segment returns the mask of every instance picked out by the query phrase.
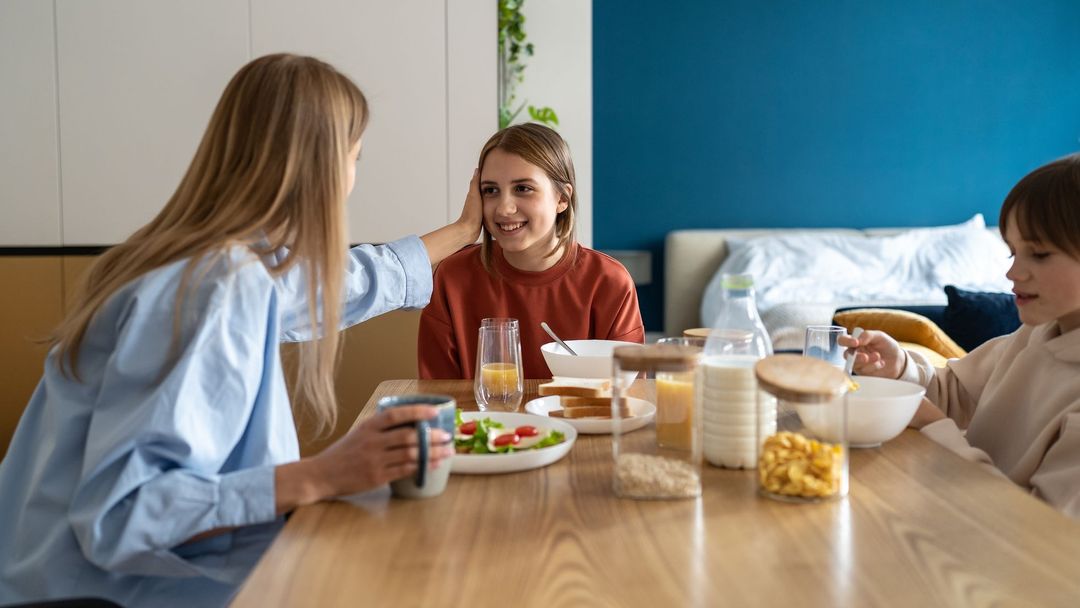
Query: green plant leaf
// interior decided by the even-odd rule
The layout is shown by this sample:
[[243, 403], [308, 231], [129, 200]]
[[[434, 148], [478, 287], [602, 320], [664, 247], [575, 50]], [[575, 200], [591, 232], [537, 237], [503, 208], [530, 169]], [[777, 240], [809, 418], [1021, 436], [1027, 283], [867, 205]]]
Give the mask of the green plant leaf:
[[549, 107], [538, 108], [531, 105], [528, 108], [528, 112], [530, 116], [534, 121], [551, 126], [557, 127], [559, 123], [557, 115], [554, 110]]
[[[503, 100], [498, 109], [500, 129], [511, 125], [526, 105], [524, 101], [514, 109], [516, 86], [524, 82], [524, 72], [526, 65], [522, 60], [524, 56], [530, 57], [534, 55], [535, 48], [532, 42], [527, 42], [527, 35], [525, 27], [526, 17], [521, 11], [525, 0], [499, 0], [497, 4], [498, 28], [498, 53], [500, 64], [500, 84], [499, 99]], [[557, 115], [550, 107], [538, 107], [527, 105], [528, 113], [532, 121], [556, 127], [560, 124]]]

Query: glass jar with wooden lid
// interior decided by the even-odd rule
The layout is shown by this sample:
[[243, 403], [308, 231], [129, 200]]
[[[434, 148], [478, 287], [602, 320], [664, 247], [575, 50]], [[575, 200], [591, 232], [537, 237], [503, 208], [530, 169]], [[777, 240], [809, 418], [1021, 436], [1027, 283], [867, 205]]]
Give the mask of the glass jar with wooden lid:
[[[611, 408], [613, 421], [614, 491], [620, 497], [643, 499], [693, 498], [701, 495], [701, 423], [696, 404], [699, 400], [696, 388], [695, 375], [701, 356], [701, 348], [693, 345], [665, 343], [636, 347], [619, 347], [613, 353], [612, 395]], [[628, 372], [636, 372], [639, 377], [633, 381], [627, 381]]]
[[843, 371], [823, 361], [798, 355], [783, 354], [766, 357], [755, 365], [755, 374], [760, 391], [759, 398], [775, 402], [775, 408], [759, 406], [757, 464], [759, 493], [770, 498], [791, 502], [818, 502], [847, 496], [848, 488], [847, 396], [849, 386], [848, 377]]
[[683, 330], [683, 337], [690, 338], [698, 338], [704, 340], [708, 338], [713, 328], [705, 328], [689, 328]]

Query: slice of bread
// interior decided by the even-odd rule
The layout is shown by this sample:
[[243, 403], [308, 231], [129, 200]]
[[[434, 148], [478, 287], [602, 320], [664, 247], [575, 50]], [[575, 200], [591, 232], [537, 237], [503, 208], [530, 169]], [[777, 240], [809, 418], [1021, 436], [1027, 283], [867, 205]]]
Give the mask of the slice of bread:
[[610, 397], [611, 381], [608, 379], [575, 378], [556, 376], [552, 381], [538, 386], [538, 394], [542, 396], [556, 395], [586, 397]]
[[[594, 417], [611, 418], [611, 397], [590, 397], [560, 396], [560, 401], [564, 417], [569, 418]], [[632, 416], [625, 402], [620, 406], [620, 417], [625, 418]]]
[[576, 407], [562, 410], [564, 418], [611, 418], [611, 408], [599, 406], [584, 406], [582, 407]]
[[[562, 409], [562, 417], [574, 419], [585, 418], [603, 418], [608, 419], [612, 418], [612, 411], [610, 405], [606, 406], [582, 406], [566, 408]], [[620, 410], [620, 418], [627, 418], [631, 417], [628, 409], [624, 405]]]
[[610, 408], [611, 404], [611, 396], [597, 397], [592, 397], [570, 396], [562, 395], [560, 398], [560, 403], [563, 409], [567, 409], [576, 407], [593, 406], [607, 407]]

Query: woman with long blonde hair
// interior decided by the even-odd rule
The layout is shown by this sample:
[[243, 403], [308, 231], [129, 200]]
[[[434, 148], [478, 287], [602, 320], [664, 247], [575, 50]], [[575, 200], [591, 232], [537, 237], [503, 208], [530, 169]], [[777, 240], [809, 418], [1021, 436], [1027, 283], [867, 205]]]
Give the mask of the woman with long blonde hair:
[[[393, 309], [426, 305], [432, 289], [431, 265], [478, 238], [482, 219], [475, 176], [459, 220], [424, 237], [409, 237], [381, 246], [347, 247], [345, 201], [351, 190], [368, 111], [364, 96], [349, 79], [316, 58], [273, 54], [248, 63], [228, 83], [186, 174], [160, 214], [125, 241], [104, 253], [90, 271], [79, 301], [56, 331], [43, 376], [21, 420], [0, 472], [0, 602], [91, 595], [127, 605], [224, 605], [280, 525], [281, 517], [296, 507], [330, 497], [364, 491], [415, 472], [418, 456], [416, 432], [396, 426], [434, 416], [428, 406], [402, 407], [374, 416], [315, 457], [300, 459], [291, 403], [300, 403], [323, 429], [333, 425], [336, 408], [332, 377], [338, 352], [338, 329]], [[303, 341], [291, 400], [279, 356], [279, 341]], [[435, 465], [453, 453], [448, 445], [432, 445], [430, 452]], [[447, 434], [432, 430], [432, 444], [448, 442]]]

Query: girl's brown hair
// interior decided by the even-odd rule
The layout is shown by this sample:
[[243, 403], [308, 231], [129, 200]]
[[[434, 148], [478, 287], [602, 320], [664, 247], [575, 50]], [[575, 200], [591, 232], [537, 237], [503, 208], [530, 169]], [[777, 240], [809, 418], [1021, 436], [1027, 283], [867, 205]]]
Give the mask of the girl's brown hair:
[[1080, 154], [1073, 154], [1052, 162], [1033, 171], [1020, 180], [1010, 191], [1002, 205], [999, 218], [999, 229], [1004, 237], [1008, 221], [1014, 216], [1019, 231], [1024, 239], [1054, 246], [1076, 259], [1080, 259]]
[[[556, 131], [540, 124], [528, 123], [504, 128], [493, 135], [485, 144], [480, 154], [478, 165], [481, 173], [488, 153], [496, 149], [515, 155], [544, 171], [562, 197], [568, 201], [567, 208], [557, 215], [555, 223], [556, 243], [547, 256], [553, 255], [565, 245], [569, 253], [576, 240], [576, 222], [577, 192], [575, 172], [568, 145]], [[492, 238], [485, 225], [481, 237], [481, 259], [488, 272], [493, 272], [492, 257]]]
[[347, 247], [346, 210], [348, 155], [359, 141], [368, 117], [367, 101], [353, 82], [326, 63], [309, 57], [276, 53], [256, 59], [241, 68], [230, 81], [216, 107], [192, 161], [174, 194], [157, 216], [122, 243], [106, 251], [88, 271], [75, 306], [51, 337], [62, 371], [78, 380], [79, 355], [88, 327], [107, 299], [125, 284], [154, 269], [179, 260], [189, 260], [178, 287], [172, 351], [176, 352], [185, 293], [200, 279], [193, 271], [220, 258], [229, 247], [246, 246], [259, 255], [287, 248], [289, 254], [282, 262], [267, 269], [277, 277], [299, 264], [307, 276], [308, 312], [312, 327], [326, 328], [317, 340], [300, 345], [293, 395], [308, 407], [320, 430], [332, 428], [338, 411], [332, 382], [339, 346], [338, 331]]

